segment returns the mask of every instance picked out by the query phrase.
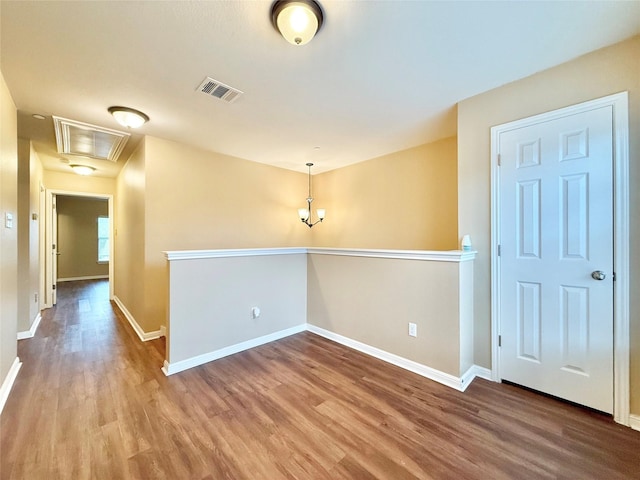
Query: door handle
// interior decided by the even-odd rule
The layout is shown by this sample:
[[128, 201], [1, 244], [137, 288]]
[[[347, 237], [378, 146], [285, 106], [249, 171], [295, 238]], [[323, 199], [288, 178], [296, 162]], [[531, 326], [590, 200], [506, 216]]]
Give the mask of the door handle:
[[599, 270], [598, 270], [591, 272], [591, 277], [596, 280], [598, 280], [600, 281], [605, 279], [606, 278], [606, 274], [603, 272]]

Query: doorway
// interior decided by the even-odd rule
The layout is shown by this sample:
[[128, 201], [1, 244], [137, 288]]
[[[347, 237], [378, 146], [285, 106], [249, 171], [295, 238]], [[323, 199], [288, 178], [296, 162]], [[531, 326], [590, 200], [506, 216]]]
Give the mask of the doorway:
[[[113, 195], [84, 193], [56, 190], [46, 190], [45, 253], [44, 271], [45, 283], [45, 307], [49, 308], [57, 304], [57, 285], [59, 277], [58, 261], [62, 255], [66, 255], [65, 261], [75, 259], [79, 261], [68, 261], [66, 273], [62, 276], [64, 280], [74, 280], [104, 277], [105, 265], [109, 282], [109, 298], [113, 299], [113, 272], [114, 248]], [[95, 218], [85, 219], [90, 223], [95, 222], [94, 228], [95, 244], [87, 245], [87, 251], [80, 253], [74, 247], [72, 243], [67, 243], [69, 250], [65, 253], [58, 244], [59, 236], [57, 206], [60, 200], [65, 201], [71, 210], [78, 210], [78, 205], [91, 205], [91, 203], [106, 202], [107, 206], [106, 223], [103, 215], [95, 215]], [[92, 274], [87, 272], [77, 275], [68, 272], [79, 272], [77, 265], [84, 256], [84, 262], [90, 261], [87, 256], [95, 256], [95, 269]], [[107, 236], [110, 241], [105, 242], [104, 227], [107, 227]], [[97, 229], [103, 234], [101, 239]], [[70, 224], [64, 228], [72, 228]], [[90, 208], [93, 212], [96, 208]]]
[[[615, 421], [629, 425], [629, 405], [628, 186], [628, 127], [627, 94], [622, 93], [492, 128], [492, 371], [494, 381], [509, 380], [543, 392], [614, 414]], [[594, 157], [610, 163], [595, 166]]]

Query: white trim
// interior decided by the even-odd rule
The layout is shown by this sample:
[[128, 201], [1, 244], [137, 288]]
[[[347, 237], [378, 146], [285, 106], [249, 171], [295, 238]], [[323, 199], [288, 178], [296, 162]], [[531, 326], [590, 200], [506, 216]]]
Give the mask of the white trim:
[[310, 324], [307, 324], [308, 331], [371, 356], [378, 359], [394, 365], [460, 391], [464, 391], [475, 375], [471, 376], [468, 371], [463, 377], [458, 377], [435, 369], [405, 358], [368, 345], [363, 343]]
[[161, 325], [159, 331], [161, 337], [166, 337], [166, 327], [165, 325]]
[[469, 386], [476, 377], [491, 381], [492, 379], [492, 373], [490, 369], [476, 365], [472, 365], [461, 377], [462, 384], [465, 385], [465, 389]]
[[630, 242], [629, 211], [629, 138], [628, 93], [624, 92], [610, 97], [607, 104], [611, 104], [613, 109], [614, 131], [614, 269], [616, 275], [614, 285], [614, 418], [616, 422], [626, 425], [630, 422], [630, 300], [629, 289], [630, 263], [629, 246]]
[[38, 261], [39, 265], [39, 288], [38, 311], [47, 308], [46, 301], [46, 295], [45, 291], [46, 285], [46, 264], [45, 260], [47, 252], [45, 238], [46, 228], [46, 190], [41, 179], [39, 186], [39, 207], [38, 212], [39, 246], [38, 245], [39, 257]]
[[308, 253], [306, 248], [272, 248], [268, 249], [229, 249], [205, 250], [167, 251], [163, 252], [167, 260], [171, 261], [178, 260], [203, 259], [211, 258], [232, 257], [257, 256], [276, 255], [304, 254]]
[[96, 275], [94, 276], [86, 276], [74, 277], [58, 278], [57, 281], [58, 282], [81, 281], [84, 280], [109, 279], [109, 275]]
[[639, 431], [640, 431], [640, 415], [629, 414], [629, 426], [633, 429]]
[[162, 370], [167, 376], [219, 359], [240, 352], [302, 332], [306, 330], [306, 324], [302, 324], [297, 326], [252, 339], [233, 345], [224, 348], [176, 362], [170, 363], [165, 360]]
[[365, 257], [420, 260], [431, 261], [460, 262], [474, 260], [477, 251], [463, 251], [459, 250], [443, 251], [401, 250], [359, 249], [319, 248], [301, 248], [240, 249], [198, 250], [174, 251], [167, 251], [163, 252], [168, 261], [181, 260], [248, 256], [284, 255], [297, 254], [311, 254]]
[[0, 388], [0, 413], [1, 413], [5, 405], [22, 364], [17, 356], [16, 357], [5, 378]]
[[30, 338], [34, 337], [42, 318], [40, 311], [35, 318], [28, 331], [23, 331], [17, 332], [17, 340], [21, 340]]
[[150, 332], [145, 332], [142, 328], [137, 322], [133, 316], [124, 305], [117, 296], [112, 296], [113, 300], [121, 311], [139, 338], [143, 342], [156, 339], [161, 337], [161, 330], [154, 331]]
[[500, 219], [499, 214], [500, 199], [498, 190], [499, 180], [499, 168], [497, 164], [498, 145], [500, 133], [529, 125], [611, 105], [613, 114], [614, 141], [614, 269], [616, 276], [614, 287], [614, 418], [616, 422], [626, 425], [630, 423], [629, 408], [630, 395], [629, 390], [629, 321], [630, 317], [629, 304], [629, 280], [630, 268], [629, 245], [629, 150], [628, 92], [616, 94], [497, 126], [491, 127], [491, 303], [492, 377], [493, 381], [500, 381], [500, 363], [498, 343], [498, 336], [500, 331], [499, 260], [496, 247], [500, 243], [499, 232]]
[[302, 324], [297, 326], [252, 339], [180, 361], [172, 363], [165, 360], [162, 369], [163, 373], [167, 376], [231, 355], [293, 335], [304, 331], [308, 331], [345, 346], [417, 374], [459, 391], [464, 392], [476, 377], [491, 380], [491, 373], [489, 369], [475, 365], [471, 366], [461, 377], [457, 377], [405, 358], [310, 324]]
[[443, 251], [411, 250], [393, 250], [371, 249], [351, 249], [329, 248], [308, 248], [306, 253], [313, 254], [364, 257], [368, 257], [392, 259], [403, 259], [432, 261], [455, 262], [460, 262], [473, 260], [476, 255], [477, 251], [463, 251], [459, 250]]

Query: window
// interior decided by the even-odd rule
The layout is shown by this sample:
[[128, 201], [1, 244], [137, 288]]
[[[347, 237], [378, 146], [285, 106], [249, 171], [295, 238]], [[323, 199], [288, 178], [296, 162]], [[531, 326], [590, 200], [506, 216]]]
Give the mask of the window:
[[99, 263], [105, 263], [109, 262], [110, 258], [109, 220], [109, 217], [99, 216], [97, 220], [98, 220], [98, 259], [97, 259]]

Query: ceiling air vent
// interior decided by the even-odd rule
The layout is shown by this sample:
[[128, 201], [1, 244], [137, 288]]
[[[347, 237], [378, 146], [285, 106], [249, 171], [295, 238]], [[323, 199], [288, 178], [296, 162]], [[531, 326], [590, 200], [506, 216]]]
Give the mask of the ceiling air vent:
[[62, 154], [83, 156], [98, 159], [116, 162], [118, 158], [129, 138], [130, 134], [93, 125], [67, 119], [59, 117], [53, 116], [58, 153]]
[[220, 82], [210, 77], [206, 77], [198, 88], [198, 91], [225, 101], [232, 104], [243, 92]]

